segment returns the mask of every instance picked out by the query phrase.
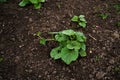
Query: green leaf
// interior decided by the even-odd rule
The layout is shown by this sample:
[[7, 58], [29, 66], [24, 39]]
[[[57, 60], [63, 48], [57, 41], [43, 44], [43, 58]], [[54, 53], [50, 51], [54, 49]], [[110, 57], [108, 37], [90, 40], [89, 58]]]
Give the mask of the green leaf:
[[23, 7], [30, 3], [29, 0], [22, 0], [19, 4], [19, 6]]
[[41, 34], [41, 32], [38, 32], [36, 34], [39, 38]]
[[81, 47], [80, 43], [76, 41], [69, 41], [67, 45], [67, 48], [70, 49], [80, 49]]
[[79, 17], [75, 15], [76, 16], [73, 16], [71, 20], [75, 22], [78, 22], [78, 19]]
[[66, 35], [71, 36], [75, 34], [75, 31], [70, 29], [71, 30], [65, 30], [61, 32]]
[[82, 26], [84, 29], [86, 27], [86, 23], [84, 22], [79, 22], [79, 26]]
[[78, 58], [79, 54], [78, 56], [78, 50], [69, 50], [68, 48], [64, 47], [63, 49], [62, 47], [61, 54], [61, 58], [65, 63], [69, 65], [72, 61], [74, 61]]
[[0, 62], [4, 61], [3, 60], [2, 56], [1, 58], [0, 56]]
[[55, 60], [61, 58], [60, 49], [61, 51], [60, 47], [59, 47], [52, 49], [52, 51], [50, 53], [51, 58], [54, 58]]
[[41, 8], [41, 3], [37, 3], [39, 4], [34, 4], [35, 9], [37, 9]]
[[84, 51], [86, 51], [86, 47], [85, 43], [81, 43], [81, 49]]
[[80, 15], [79, 17], [80, 21], [84, 21], [83, 22], [87, 23], [85, 19], [85, 16], [84, 15]]
[[39, 2], [45, 2], [45, 0], [39, 0]]
[[82, 50], [80, 52], [80, 56], [83, 57], [87, 56], [86, 51]]
[[38, 0], [28, 0], [33, 4], [38, 4], [39, 3]]
[[0, 0], [0, 3], [7, 2], [7, 0]]
[[40, 44], [45, 45], [46, 43], [46, 39], [42, 38], [41, 40], [40, 38]]
[[77, 41], [84, 42], [86, 41], [86, 38], [84, 34], [80, 32], [76, 32], [76, 35], [75, 33]]
[[67, 40], [67, 36], [63, 34], [59, 33], [60, 34], [55, 35], [55, 39], [59, 42], [61, 42]]

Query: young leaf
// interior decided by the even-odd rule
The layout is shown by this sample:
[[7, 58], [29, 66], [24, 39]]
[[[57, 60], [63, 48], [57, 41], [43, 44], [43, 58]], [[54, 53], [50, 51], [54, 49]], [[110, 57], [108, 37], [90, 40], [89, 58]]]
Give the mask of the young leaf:
[[41, 3], [36, 3], [38, 4], [34, 4], [34, 8], [37, 9], [41, 8]]
[[79, 17], [80, 21], [82, 21], [86, 23], [85, 16], [84, 15], [80, 15]]
[[84, 42], [86, 41], [86, 38], [84, 34], [80, 32], [76, 32], [76, 35], [75, 33], [77, 41]]
[[62, 35], [63, 34], [70, 36], [75, 34], [75, 32], [74, 31], [70, 29], [71, 30], [66, 30], [62, 31]]
[[19, 4], [19, 6], [23, 7], [30, 3], [29, 0], [22, 0]]
[[80, 43], [76, 41], [69, 41], [67, 45], [67, 48], [70, 49], [80, 49], [81, 47]]
[[42, 32], [38, 32], [37, 31], [36, 36], [40, 37], [41, 33]]
[[52, 49], [52, 51], [50, 53], [51, 58], [54, 58], [55, 60], [61, 58], [60, 49], [61, 51], [60, 47], [59, 47]]
[[39, 2], [45, 2], [45, 0], [39, 0]]
[[86, 51], [86, 47], [85, 43], [81, 43], [81, 49], [84, 51]]
[[80, 52], [80, 56], [83, 57], [87, 56], [86, 52], [82, 50]]
[[46, 43], [46, 39], [42, 38], [40, 41], [40, 44], [45, 45]]
[[38, 4], [38, 0], [28, 0], [33, 4]]
[[58, 40], [56, 41], [61, 42], [67, 40], [67, 36], [63, 34], [59, 33], [60, 34], [55, 35], [55, 40]]
[[84, 29], [86, 27], [86, 23], [84, 22], [79, 22], [79, 26], [82, 26]]
[[73, 15], [73, 19], [72, 17], [71, 21], [78, 22], [78, 19], [79, 17], [75, 15], [74, 17]]
[[63, 49], [62, 47], [61, 54], [61, 58], [65, 63], [69, 65], [72, 61], [74, 61], [78, 58], [79, 54], [78, 56], [78, 50], [70, 50], [65, 47]]

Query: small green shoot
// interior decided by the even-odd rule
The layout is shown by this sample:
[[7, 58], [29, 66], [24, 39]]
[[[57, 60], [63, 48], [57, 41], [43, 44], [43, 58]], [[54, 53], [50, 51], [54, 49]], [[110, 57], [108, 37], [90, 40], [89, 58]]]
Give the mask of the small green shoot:
[[85, 28], [86, 26], [87, 21], [86, 20], [84, 15], [80, 15], [78, 16], [74, 15], [71, 20], [71, 21], [75, 22], [80, 26], [78, 27], [82, 27]]
[[20, 7], [23, 7], [27, 5], [28, 4], [33, 4], [35, 9], [38, 9], [42, 7], [42, 4], [40, 4], [45, 2], [45, 0], [22, 0], [19, 4]]
[[86, 38], [84, 34], [80, 32], [74, 32], [76, 31], [69, 29], [71, 30], [65, 30], [58, 32], [51, 32], [49, 33], [53, 35], [53, 38], [51, 39], [42, 39], [40, 40], [40, 44], [45, 44], [45, 41], [51, 40], [55, 41], [59, 43], [59, 46], [55, 48], [52, 49], [50, 53], [51, 58], [55, 59], [53, 60], [60, 59], [68, 65], [73, 61], [76, 61], [80, 54], [81, 57], [85, 57], [87, 55], [86, 52], [86, 48], [85, 41], [86, 43]]
[[119, 23], [118, 21], [117, 26], [120, 27], [120, 22]]
[[103, 20], [108, 18], [109, 15], [107, 14], [102, 14], [104, 13], [97, 15], [103, 19]]
[[4, 61], [3, 60], [2, 56], [1, 58], [0, 56], [0, 62]]
[[1, 3], [7, 2], [7, 0], [0, 0], [0, 4]]
[[113, 7], [114, 8], [118, 11], [120, 10], [120, 4], [114, 4]]

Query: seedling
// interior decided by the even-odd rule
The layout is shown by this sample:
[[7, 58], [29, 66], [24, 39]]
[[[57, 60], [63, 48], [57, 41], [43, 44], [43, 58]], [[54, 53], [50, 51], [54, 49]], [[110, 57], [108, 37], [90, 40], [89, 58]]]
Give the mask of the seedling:
[[109, 15], [107, 14], [102, 14], [104, 13], [97, 15], [103, 19], [103, 20], [108, 18]]
[[117, 26], [120, 27], [120, 22], [119, 23], [118, 21]]
[[22, 0], [19, 4], [19, 6], [23, 7], [27, 5], [28, 4], [33, 4], [35, 9], [38, 9], [42, 7], [42, 4], [40, 4], [45, 2], [45, 0]]
[[86, 38], [84, 34], [80, 32], [74, 32], [76, 31], [69, 29], [71, 30], [66, 30], [58, 32], [51, 32], [49, 33], [53, 35], [53, 38], [51, 39], [40, 39], [40, 42], [43, 42], [39, 44], [43, 44], [45, 40], [46, 41], [53, 40], [53, 41], [57, 41], [59, 44], [59, 46], [55, 48], [52, 49], [50, 53], [50, 57], [54, 59], [55, 60], [60, 59], [66, 63], [68, 65], [73, 61], [78, 60], [76, 59], [80, 56], [79, 55], [82, 57], [85, 57], [87, 55], [86, 52], [86, 48], [85, 41], [86, 43]]
[[71, 21], [75, 22], [80, 26], [78, 27], [82, 27], [85, 28], [86, 26], [87, 21], [86, 20], [84, 15], [82, 15], [78, 16], [74, 15], [71, 20]]
[[114, 4], [113, 6], [117, 11], [120, 10], [120, 4]]
[[0, 0], [0, 3], [7, 2], [7, 0]]
[[0, 62], [4, 61], [3, 60], [2, 56], [1, 58], [0, 56]]

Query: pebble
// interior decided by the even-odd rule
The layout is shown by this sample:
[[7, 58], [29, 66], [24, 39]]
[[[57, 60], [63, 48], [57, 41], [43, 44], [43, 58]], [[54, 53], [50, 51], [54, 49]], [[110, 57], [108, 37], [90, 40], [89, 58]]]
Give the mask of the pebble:
[[101, 71], [102, 72], [97, 72], [96, 75], [97, 80], [98, 79], [102, 79], [105, 75], [107, 73], [105, 73]]
[[108, 62], [111, 64], [114, 64], [115, 63], [114, 59], [112, 59]]
[[119, 38], [120, 36], [118, 32], [116, 30], [113, 34], [114, 39], [115, 38]]

